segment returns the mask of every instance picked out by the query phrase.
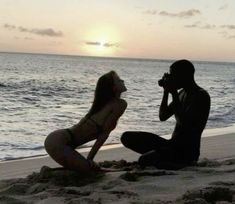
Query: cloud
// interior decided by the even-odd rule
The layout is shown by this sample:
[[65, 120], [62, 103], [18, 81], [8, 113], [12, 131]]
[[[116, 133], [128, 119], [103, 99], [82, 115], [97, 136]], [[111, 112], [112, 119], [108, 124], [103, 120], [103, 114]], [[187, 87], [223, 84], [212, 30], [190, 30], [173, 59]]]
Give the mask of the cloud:
[[[206, 29], [210, 29], [208, 30], [217, 29], [222, 29], [220, 28], [231, 30], [235, 30], [235, 25], [221, 25], [207, 24], [203, 24], [199, 21], [197, 22], [196, 22], [192, 24], [184, 25], [185, 28], [191, 28]], [[222, 33], [221, 31], [220, 33]]]
[[98, 46], [102, 44], [99, 42], [88, 41], [84, 43], [87, 45], [89, 45]]
[[3, 27], [9, 30], [17, 29], [16, 28], [16, 26], [8, 24], [4, 24]]
[[221, 31], [217, 33], [220, 34], [223, 38], [228, 39], [235, 39], [235, 35], [232, 34], [232, 35], [225, 31]]
[[157, 10], [151, 9], [153, 10], [149, 9], [147, 10], [146, 10], [142, 13], [149, 15], [156, 15], [157, 14]]
[[40, 29], [36, 28], [30, 29], [23, 27], [19, 26], [21, 27], [18, 27], [18, 29], [21, 33], [22, 32], [30, 33], [43, 36], [58, 37], [62, 37], [63, 35], [64, 34], [60, 31], [55, 31], [51, 28]]
[[235, 29], [235, 25], [221, 25], [221, 28], [228, 28], [226, 29], [234, 30]]
[[226, 37], [229, 39], [235, 39], [235, 35], [231, 35], [231, 36]]
[[206, 24], [202, 25], [200, 21], [198, 21], [194, 23], [189, 25], [186, 25], [183, 27], [188, 28], [196, 28], [203, 29], [207, 29], [211, 30], [216, 28], [216, 25], [212, 24]]
[[228, 33], [225, 31], [219, 31], [221, 32], [217, 32], [220, 34], [226, 36]]
[[[221, 35], [227, 39], [235, 39], [235, 35], [232, 34], [232, 35], [225, 31], [223, 31], [219, 33], [221, 34]], [[221, 25], [220, 27], [224, 29], [227, 29], [227, 31], [230, 30], [235, 30], [235, 25]]]
[[30, 41], [35, 40], [33, 38], [25, 37], [21, 37], [23, 38], [16, 36], [13, 38], [16, 40], [25, 40]]
[[86, 45], [95, 46], [101, 46], [101, 45], [108, 48], [111, 47], [117, 47], [120, 45], [117, 43], [111, 43], [107, 42], [109, 43], [104, 43], [104, 44], [100, 42], [96, 41], [86, 41], [85, 43]]
[[35, 40], [32, 38], [26, 37], [23, 39], [28, 40]]
[[62, 37], [63, 35], [64, 34], [60, 31], [55, 31], [54, 29], [50, 28], [27, 28], [22, 26], [18, 26], [18, 27], [14, 25], [6, 24], [4, 24], [3, 27], [9, 30], [16, 30], [20, 32], [30, 33], [33, 34], [43, 36], [58, 37]]
[[182, 11], [178, 13], [170, 13], [166, 11], [161, 11], [159, 14], [163, 16], [174, 17], [182, 18], [186, 18], [193, 17], [193, 16], [201, 14], [201, 12], [200, 11], [195, 9], [190, 9], [192, 10]]
[[217, 33], [223, 37], [223, 38], [227, 38], [228, 34], [226, 31], [221, 31]]
[[220, 7], [219, 8], [218, 10], [226, 10], [228, 8], [228, 4], [225, 4]]
[[205, 29], [211, 29], [209, 30], [214, 29], [216, 28], [216, 25], [212, 24], [206, 24], [200, 28]]
[[120, 45], [117, 43], [106, 43], [102, 46], [109, 47], [118, 47]]
[[60, 31], [55, 31], [51, 28], [48, 28], [44, 29], [32, 29], [30, 32], [35, 34], [44, 36], [45, 34], [45, 36], [58, 37], [62, 37], [63, 35], [64, 34]]
[[196, 22], [192, 24], [186, 25], [183, 27], [190, 28], [198, 28], [200, 26], [198, 25], [202, 23], [199, 21]]

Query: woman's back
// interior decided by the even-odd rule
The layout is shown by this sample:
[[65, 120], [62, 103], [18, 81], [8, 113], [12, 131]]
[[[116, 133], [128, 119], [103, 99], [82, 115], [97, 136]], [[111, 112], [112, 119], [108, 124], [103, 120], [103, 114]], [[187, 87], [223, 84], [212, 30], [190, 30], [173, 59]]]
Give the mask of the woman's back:
[[106, 105], [106, 106], [96, 113], [92, 115], [87, 115], [79, 121], [80, 122], [71, 127], [71, 129], [74, 135], [75, 142], [79, 145], [83, 143], [85, 143], [95, 139], [97, 139], [97, 137], [103, 130], [104, 125], [108, 117], [113, 110], [115, 103], [118, 103], [116, 102], [111, 102]]

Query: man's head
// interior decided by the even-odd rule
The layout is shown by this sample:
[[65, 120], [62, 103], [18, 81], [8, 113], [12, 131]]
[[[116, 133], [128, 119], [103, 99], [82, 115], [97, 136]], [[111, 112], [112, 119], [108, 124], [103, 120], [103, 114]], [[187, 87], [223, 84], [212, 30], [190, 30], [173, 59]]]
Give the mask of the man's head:
[[194, 74], [195, 70], [193, 65], [190, 61], [183, 59], [184, 60], [179, 60], [173, 63], [170, 67], [170, 73], [176, 85], [177, 89], [184, 88], [188, 86], [189, 85], [194, 82]]

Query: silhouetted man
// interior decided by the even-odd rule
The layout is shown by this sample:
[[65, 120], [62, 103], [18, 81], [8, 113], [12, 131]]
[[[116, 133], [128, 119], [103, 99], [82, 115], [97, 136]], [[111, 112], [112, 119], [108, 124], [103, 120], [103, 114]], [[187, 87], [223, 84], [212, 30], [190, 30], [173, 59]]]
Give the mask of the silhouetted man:
[[[194, 79], [194, 74], [195, 70], [193, 64], [187, 60], [180, 60], [175, 62], [171, 65], [169, 74], [165, 73], [163, 77], [159, 82], [159, 86], [163, 86], [163, 96], [159, 112], [159, 117], [161, 121], [165, 121], [173, 115], [175, 116], [176, 122], [174, 131], [170, 140], [167, 140], [151, 133], [145, 132], [126, 132], [122, 135], [121, 140], [124, 146], [131, 149], [136, 152], [142, 154], [139, 159], [139, 163], [142, 167], [153, 165], [158, 168], [173, 169], [178, 169], [194, 163], [198, 160], [200, 153], [200, 145], [201, 135], [205, 127], [208, 118], [210, 107], [210, 96], [205, 90], [197, 85]], [[168, 99], [170, 93], [172, 96], [172, 102], [168, 105]]]

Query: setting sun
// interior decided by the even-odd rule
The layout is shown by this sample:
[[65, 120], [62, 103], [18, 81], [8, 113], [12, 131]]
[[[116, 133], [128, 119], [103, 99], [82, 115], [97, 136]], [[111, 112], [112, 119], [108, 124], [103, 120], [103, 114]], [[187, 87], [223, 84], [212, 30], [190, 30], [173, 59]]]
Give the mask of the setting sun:
[[84, 38], [86, 38], [85, 39], [83, 43], [83, 48], [85, 52], [90, 55], [96, 55], [100, 56], [111, 55], [117, 50], [120, 42], [120, 38], [116, 29], [111, 26], [102, 26], [104, 27], [99, 26], [101, 27], [96, 27], [88, 31]]

